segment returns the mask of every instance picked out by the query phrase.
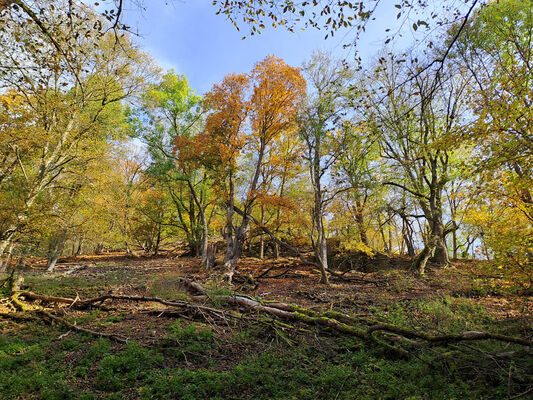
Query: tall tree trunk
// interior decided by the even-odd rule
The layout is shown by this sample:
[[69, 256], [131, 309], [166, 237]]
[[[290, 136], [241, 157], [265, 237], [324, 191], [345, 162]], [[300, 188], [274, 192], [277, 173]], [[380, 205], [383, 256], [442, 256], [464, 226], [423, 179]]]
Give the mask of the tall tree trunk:
[[415, 250], [412, 237], [412, 229], [409, 224], [407, 220], [402, 218], [402, 222], [403, 224], [402, 228], [403, 238], [407, 251], [407, 253], [410, 257], [414, 257], [415, 255]]
[[392, 236], [392, 221], [391, 221], [388, 226], [388, 239], [389, 245], [388, 243], [389, 253], [393, 254], [392, 253], [393, 251]]
[[[452, 239], [453, 255], [453, 259], [457, 259], [458, 258], [458, 254], [457, 235], [457, 230], [455, 229], [453, 229], [452, 234]], [[454, 221], [454, 225], [455, 227], [455, 223]]]
[[0, 240], [0, 258], [2, 257], [5, 251], [13, 240], [13, 237], [15, 233], [16, 229], [16, 227], [12, 229], [11, 230], [11, 226], [8, 230], [4, 231], [3, 235], [4, 239]]
[[328, 264], [327, 255], [328, 257], [327, 250], [327, 243], [326, 238], [324, 232], [321, 235], [319, 243], [319, 258], [321, 278], [319, 282], [328, 285], [329, 285], [329, 282], [327, 274]]
[[[317, 232], [317, 241], [315, 244], [315, 255], [319, 264], [321, 276], [320, 283], [329, 284], [327, 273], [328, 266], [327, 255], [327, 246], [325, 230], [323, 218], [323, 207], [322, 194], [319, 175], [316, 171], [314, 186], [315, 198], [313, 214], [314, 222]], [[314, 168], [319, 169], [318, 161]]]
[[157, 233], [156, 237], [156, 241], [153, 247], [153, 254], [154, 256], [158, 254], [161, 240], [161, 235], [162, 227], [161, 223], [158, 223]]

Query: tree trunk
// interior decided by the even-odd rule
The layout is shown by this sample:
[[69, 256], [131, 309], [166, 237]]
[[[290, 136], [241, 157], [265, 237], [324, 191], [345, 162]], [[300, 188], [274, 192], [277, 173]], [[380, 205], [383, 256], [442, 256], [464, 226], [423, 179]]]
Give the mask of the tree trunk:
[[192, 197], [199, 211], [200, 218], [202, 226], [202, 238], [200, 247], [199, 252], [201, 256], [201, 263], [205, 264], [207, 260], [208, 243], [209, 237], [208, 226], [205, 211], [205, 207], [201, 203], [198, 197], [195, 189], [190, 180], [187, 180], [188, 185], [191, 192]]
[[314, 225], [317, 231], [317, 240], [314, 246], [315, 255], [319, 264], [321, 276], [320, 283], [329, 285], [329, 282], [327, 274], [328, 265], [327, 258], [327, 247], [325, 230], [323, 218], [322, 207], [323, 205], [321, 188], [319, 180], [314, 181], [315, 200], [313, 212]]
[[104, 245], [100, 243], [98, 243], [95, 248], [95, 254], [100, 255], [98, 254], [102, 254], [104, 247]]
[[426, 267], [428, 261], [431, 257], [435, 250], [435, 237], [431, 237], [428, 241], [424, 248], [415, 259], [413, 262], [412, 269], [417, 270], [420, 275], [424, 275]]
[[229, 269], [232, 270], [239, 259], [241, 255], [246, 236], [245, 233], [248, 223], [244, 221], [241, 225], [235, 229], [235, 236], [233, 240], [233, 245], [231, 249], [231, 255], [228, 261], [225, 262], [225, 266]]
[[259, 258], [262, 260], [264, 259], [264, 238], [262, 234], [260, 237], [260, 238]]
[[7, 255], [4, 260], [0, 260], [0, 273], [2, 273], [6, 271], [8, 267], [12, 257], [12, 254], [14, 245], [14, 241], [11, 241], [8, 248], [7, 253]]
[[224, 264], [228, 263], [232, 257], [232, 253], [234, 244], [234, 228], [233, 224], [234, 204], [234, 191], [233, 176], [231, 172], [229, 175], [229, 201], [226, 210], [226, 224], [224, 228], [224, 235], [226, 242], [226, 251], [224, 259]]
[[53, 256], [48, 259], [47, 268], [47, 270], [46, 271], [50, 273], [53, 272], [57, 262], [60, 255], [59, 251], [58, 253], [54, 253]]
[[357, 226], [359, 231], [361, 243], [362, 243], [367, 246], [369, 245], [368, 236], [367, 237], [367, 232], [364, 221], [364, 204], [362, 201], [358, 200], [356, 202], [356, 207], [355, 218]]
[[392, 253], [393, 251], [392, 236], [392, 221], [391, 222], [388, 226], [388, 237], [389, 245], [388, 243], [389, 253], [393, 254]]
[[208, 245], [207, 253], [206, 262], [205, 264], [207, 269], [208, 269], [212, 268], [215, 264], [216, 254], [216, 243], [213, 243]]
[[327, 256], [327, 247], [326, 238], [323, 232], [319, 245], [319, 260], [321, 268], [320, 269], [321, 276], [320, 283], [324, 284], [329, 285], [329, 282], [327, 274], [328, 265]]
[[63, 250], [65, 239], [66, 229], [58, 237], [54, 239], [50, 247], [49, 251], [47, 267], [47, 272], [53, 272], [57, 262]]
[[381, 227], [380, 230], [381, 235], [383, 243], [384, 248], [384, 252], [388, 254], [390, 254], [390, 250], [388, 246], [388, 243], [386, 239], [385, 233], [383, 227]]
[[402, 216], [402, 228], [403, 240], [407, 250], [407, 254], [411, 257], [415, 257], [415, 250], [412, 237], [412, 230], [406, 217]]
[[[264, 258], [264, 247], [265, 243], [264, 242], [264, 238], [262, 234], [260, 236], [260, 240], [259, 257], [262, 261]], [[264, 206], [261, 206], [261, 218], [260, 222], [262, 226], [264, 223]]]
[[8, 247], [12, 241], [12, 238], [14, 233], [7, 233], [4, 239], [0, 241], [0, 258], [2, 257], [5, 251]]
[[[253, 178], [252, 179], [243, 211], [242, 221], [240, 226], [235, 229], [235, 236], [230, 247], [228, 242], [228, 252], [230, 253], [225, 256], [229, 259], [225, 262], [225, 266], [228, 270], [228, 281], [231, 283], [235, 265], [241, 256], [243, 246], [246, 239], [246, 235], [249, 221], [248, 216], [251, 212], [252, 207], [254, 203], [254, 198], [262, 166], [266, 144], [262, 139], [259, 147], [258, 158]], [[231, 215], [233, 215], [234, 206], [233, 191], [232, 185], [229, 192], [233, 195], [229, 198], [232, 206]]]
[[[454, 260], [458, 258], [458, 252], [457, 235], [457, 231], [455, 228], [452, 232], [452, 240], [453, 254], [453, 258]], [[454, 221], [454, 226], [456, 226]]]
[[435, 247], [434, 256], [433, 254], [432, 260], [439, 265], [444, 266], [449, 263], [449, 258], [444, 236], [444, 226], [441, 218], [437, 217], [430, 223], [431, 231], [430, 235], [433, 239], [433, 244]]
[[158, 224], [158, 229], [156, 239], [156, 241], [153, 247], [153, 254], [154, 256], [158, 254], [161, 240], [161, 234], [162, 226], [159, 222]]

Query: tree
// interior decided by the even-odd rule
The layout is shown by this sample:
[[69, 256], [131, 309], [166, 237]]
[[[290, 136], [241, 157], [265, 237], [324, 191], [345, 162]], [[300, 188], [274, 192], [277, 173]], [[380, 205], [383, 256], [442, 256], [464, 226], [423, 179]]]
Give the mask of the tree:
[[533, 16], [530, 2], [507, 0], [491, 3], [479, 10], [460, 37], [454, 60], [464, 66], [470, 78], [469, 101], [473, 106], [472, 122], [462, 136], [458, 135], [455, 140], [468, 141], [476, 149], [468, 166], [478, 173], [473, 193], [478, 196], [483, 193], [483, 199], [477, 199], [471, 214], [466, 219], [483, 237], [483, 241], [487, 248], [486, 257], [493, 259], [500, 269], [522, 275], [528, 286], [532, 287], [529, 275], [533, 267], [533, 228], [533, 196], [531, 192], [533, 185], [533, 109], [531, 99], [533, 77], [531, 44], [533, 40]]
[[143, 106], [133, 112], [131, 119], [134, 129], [148, 146], [151, 160], [147, 173], [163, 185], [175, 206], [177, 225], [185, 234], [192, 254], [201, 255], [203, 263], [206, 259], [209, 235], [206, 211], [208, 204], [206, 196], [207, 182], [205, 172], [195, 158], [197, 143], [202, 140], [199, 134], [203, 127], [203, 119], [202, 100], [190, 87], [184, 75], [180, 76], [171, 71], [162, 76], [160, 82], [153, 84], [143, 97]]
[[[299, 216], [296, 202], [302, 202], [302, 193], [294, 197], [294, 187], [298, 186], [304, 166], [301, 162], [301, 155], [303, 151], [303, 142], [291, 131], [283, 133], [273, 141], [270, 152], [265, 159], [265, 167], [261, 173], [261, 179], [264, 183], [261, 193], [258, 193], [258, 204], [260, 208], [260, 213], [257, 218], [261, 226], [256, 228], [260, 238], [260, 244], [259, 255], [262, 260], [264, 256], [265, 238], [262, 226], [269, 227], [278, 238], [281, 234], [285, 235], [287, 229], [296, 228]], [[279, 256], [279, 242], [273, 241], [275, 259]]]
[[172, 206], [164, 187], [159, 181], [144, 174], [141, 184], [139, 200], [135, 205], [135, 213], [133, 217], [131, 234], [133, 238], [142, 249], [146, 252], [150, 252], [157, 255], [162, 245], [174, 234], [171, 221], [170, 222]]
[[[216, 85], [207, 97], [207, 101], [212, 110], [207, 120], [206, 131], [213, 143], [223, 136], [227, 141], [220, 148], [222, 167], [225, 171], [227, 213], [225, 233], [227, 244], [225, 263], [231, 274], [234, 266], [240, 258], [244, 242], [246, 238], [252, 211], [260, 193], [264, 193], [267, 182], [263, 173], [265, 169], [265, 160], [271, 152], [275, 140], [283, 133], [288, 134], [295, 133], [297, 108], [305, 92], [305, 82], [298, 69], [287, 65], [280, 59], [270, 56], [256, 65], [249, 75], [229, 75], [220, 85]], [[250, 155], [252, 176], [245, 181], [246, 185], [243, 191], [242, 208], [239, 222], [235, 225], [233, 221], [236, 203], [235, 183], [237, 162], [246, 150]]]
[[[138, 93], [152, 73], [150, 60], [138, 50], [128, 38], [123, 38], [118, 45], [111, 33], [98, 38], [98, 46], [94, 46], [95, 37], [87, 33], [91, 30], [87, 24], [103, 23], [87, 8], [80, 8], [72, 18], [76, 23], [74, 31], [63, 32], [59, 23], [56, 27], [56, 39], [69, 47], [70, 57], [67, 63], [55, 47], [49, 44], [33, 24], [13, 24], [4, 26], [0, 34], [1, 62], [15, 67], [3, 69], [0, 75], [0, 85], [6, 89], [3, 105], [10, 112], [3, 115], [3, 124], [9, 127], [9, 137], [2, 136], [2, 148], [10, 148], [2, 168], [1, 196], [7, 199], [8, 219], [1, 225], [0, 238], [0, 256], [17, 234], [29, 223], [28, 215], [41, 194], [46, 190], [56, 190], [63, 177], [74, 174], [91, 157], [94, 150], [106, 145], [110, 139], [120, 137], [124, 132], [122, 102]], [[51, 8], [43, 12], [42, 17], [52, 21], [60, 21], [58, 11]]]
[[[368, 253], [372, 253], [372, 247], [368, 233], [371, 224], [370, 217], [383, 206], [387, 189], [380, 184], [378, 176], [384, 169], [379, 159], [379, 149], [375, 132], [371, 126], [361, 121], [357, 121], [357, 116], [362, 114], [356, 107], [351, 116], [352, 122], [345, 123], [345, 145], [338, 162], [334, 167], [333, 175], [335, 186], [344, 191], [337, 206], [342, 210], [341, 214], [350, 221], [345, 221], [347, 232], [346, 243], [348, 247], [355, 248]], [[347, 103], [348, 109], [352, 106], [350, 98]], [[349, 229], [351, 224], [355, 229]], [[359, 238], [354, 237], [357, 232]], [[351, 98], [352, 93], [346, 97]], [[351, 237], [347, 236], [351, 233]]]
[[[447, 232], [443, 218], [443, 193], [450, 180], [450, 172], [454, 167], [454, 149], [449, 138], [461, 129], [462, 108], [466, 83], [465, 78], [451, 70], [437, 83], [429, 73], [418, 74], [409, 84], [397, 89], [397, 82], [403, 80], [404, 64], [392, 59], [377, 69], [378, 84], [386, 95], [381, 102], [381, 94], [372, 102], [376, 114], [369, 116], [379, 134], [382, 153], [382, 157], [390, 163], [390, 179], [383, 183], [402, 190], [409, 194], [420, 208], [428, 224], [429, 231], [425, 238], [425, 247], [415, 261], [414, 267], [423, 275], [427, 261], [434, 253], [434, 260], [441, 265], [448, 264], [448, 256], [445, 239]], [[411, 68], [417, 69], [416, 62]]]
[[343, 101], [343, 91], [352, 75], [347, 66], [339, 61], [332, 61], [330, 55], [316, 53], [304, 67], [312, 91], [304, 108], [301, 113], [299, 133], [306, 146], [304, 156], [307, 162], [314, 195], [314, 199], [312, 211], [313, 221], [313, 230], [311, 234], [314, 251], [321, 270], [321, 282], [328, 284], [327, 270], [328, 266], [327, 258], [326, 231], [324, 216], [326, 207], [335, 195], [335, 189], [326, 189], [324, 181], [329, 178], [330, 171], [341, 155], [344, 150], [344, 128], [342, 123]]

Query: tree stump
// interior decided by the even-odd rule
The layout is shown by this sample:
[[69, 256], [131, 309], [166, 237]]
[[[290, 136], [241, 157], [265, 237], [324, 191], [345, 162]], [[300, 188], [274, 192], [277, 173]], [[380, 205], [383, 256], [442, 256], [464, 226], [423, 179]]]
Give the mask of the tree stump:
[[216, 243], [212, 243], [208, 245], [207, 249], [206, 264], [206, 268], [209, 269], [213, 267], [214, 267], [215, 263], [216, 253], [216, 247], [217, 247]]

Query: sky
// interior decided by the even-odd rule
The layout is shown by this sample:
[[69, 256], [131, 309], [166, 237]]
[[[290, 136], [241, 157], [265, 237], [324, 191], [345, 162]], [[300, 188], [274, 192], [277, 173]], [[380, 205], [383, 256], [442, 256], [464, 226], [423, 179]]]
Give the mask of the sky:
[[[304, 31], [289, 32], [281, 28], [268, 28], [259, 35], [249, 36], [243, 41], [242, 36], [248, 33], [248, 26], [243, 26], [240, 33], [224, 16], [217, 15], [211, 0], [149, 0], [145, 11], [132, 8], [127, 11], [126, 20], [133, 30], [138, 29], [140, 36], [138, 40], [164, 70], [172, 69], [186, 76], [192, 88], [199, 94], [209, 91], [213, 84], [221, 81], [227, 73], [244, 73], [250, 71], [256, 63], [269, 55], [274, 55], [283, 59], [292, 66], [301, 66], [304, 61], [308, 60], [314, 50], [323, 50], [332, 52], [335, 56], [348, 59], [353, 56], [353, 51], [343, 49], [343, 45], [355, 37], [355, 31], [347, 29], [337, 32], [334, 37], [324, 40], [325, 32], [310, 28]], [[383, 6], [377, 10], [377, 19], [369, 23], [367, 31], [361, 38], [359, 45], [360, 54], [366, 59], [373, 57], [383, 45], [386, 27], [390, 27], [396, 24], [396, 14], [390, 3], [389, 7]]]

